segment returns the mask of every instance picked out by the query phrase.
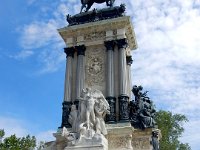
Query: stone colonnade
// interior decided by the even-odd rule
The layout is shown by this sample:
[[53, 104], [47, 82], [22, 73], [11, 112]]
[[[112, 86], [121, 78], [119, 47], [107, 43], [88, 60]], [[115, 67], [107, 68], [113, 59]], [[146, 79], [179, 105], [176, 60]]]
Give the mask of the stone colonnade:
[[[109, 40], [104, 42], [104, 45], [106, 48], [107, 61], [106, 66], [106, 91], [105, 96], [110, 106], [110, 115], [107, 115], [106, 120], [107, 123], [116, 123], [117, 121], [122, 122], [129, 122], [129, 115], [128, 106], [130, 94], [129, 93], [129, 89], [131, 81], [130, 76], [130, 68], [132, 61], [131, 56], [127, 56], [126, 49], [128, 45], [126, 37], [122, 39], [114, 40]], [[70, 108], [72, 104], [78, 104], [78, 99], [80, 96], [81, 92], [85, 87], [85, 65], [86, 67], [85, 60], [85, 55], [86, 47], [85, 44], [77, 46], [72, 46], [64, 49], [67, 57], [66, 62], [66, 68], [64, 98], [63, 106], [62, 123], [61, 127], [70, 127], [70, 124], [68, 122], [68, 116], [70, 112]], [[114, 64], [115, 64], [116, 60], [114, 60], [114, 54], [117, 46], [118, 53], [118, 67], [116, 68]], [[116, 93], [115, 94], [115, 89], [116, 83], [119, 88], [117, 94], [118, 92], [118, 104], [117, 102], [117, 98], [115, 97]], [[76, 75], [73, 75], [73, 62], [76, 61]], [[115, 69], [117, 69], [118, 75], [119, 77], [117, 83], [114, 74], [115, 73]], [[76, 86], [74, 92], [72, 89], [73, 80], [75, 80]], [[75, 99], [72, 98], [72, 93], [75, 92]], [[119, 111], [119, 117], [117, 120], [117, 108]], [[76, 53], [77, 57], [77, 60], [73, 58]]]

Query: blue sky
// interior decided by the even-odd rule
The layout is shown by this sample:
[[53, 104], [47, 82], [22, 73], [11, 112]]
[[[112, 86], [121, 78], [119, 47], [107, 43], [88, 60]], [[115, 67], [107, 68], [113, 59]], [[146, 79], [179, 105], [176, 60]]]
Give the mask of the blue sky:
[[[56, 29], [66, 26], [65, 15], [69, 13], [72, 15], [80, 11], [80, 4], [79, 0], [23, 0], [19, 1], [7, 0], [3, 0], [0, 6], [0, 107], [0, 128], [4, 128], [8, 135], [16, 133], [19, 137], [27, 134], [36, 135], [39, 140], [50, 140], [54, 136], [50, 135], [60, 126], [61, 120], [61, 105], [63, 98], [63, 94], [65, 67], [65, 56], [63, 52], [64, 43], [58, 34]], [[189, 118], [190, 122], [184, 125], [186, 130], [181, 140], [190, 144], [193, 150], [197, 150], [200, 139], [198, 131], [200, 123], [200, 103], [199, 99], [200, 95], [200, 78], [199, 74], [200, 66], [200, 8], [200, 0], [154, 0], [150, 1], [142, 0], [128, 0], [124, 2], [127, 6], [127, 15], [131, 15], [138, 44], [138, 49], [133, 52], [133, 59], [132, 74], [133, 84], [143, 85], [146, 90], [148, 90], [158, 109], [170, 110], [174, 113], [179, 113], [184, 114]], [[116, 0], [116, 6], [123, 2], [122, 0]], [[98, 6], [96, 7], [104, 7], [105, 4]]]

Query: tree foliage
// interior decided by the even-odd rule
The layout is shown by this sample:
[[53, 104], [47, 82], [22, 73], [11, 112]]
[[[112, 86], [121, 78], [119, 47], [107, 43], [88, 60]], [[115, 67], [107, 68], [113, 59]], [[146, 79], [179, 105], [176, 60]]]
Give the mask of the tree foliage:
[[171, 112], [167, 111], [160, 110], [156, 115], [156, 121], [158, 125], [158, 127], [161, 131], [162, 135], [162, 139], [160, 141], [160, 149], [163, 150], [191, 150], [190, 146], [186, 143], [186, 144], [180, 142], [179, 139], [184, 131], [183, 124], [183, 123], [188, 122], [188, 120], [185, 115], [177, 114], [172, 114]]
[[[29, 135], [25, 136], [27, 137], [22, 137], [20, 138], [16, 137], [15, 133], [14, 135], [12, 135], [9, 137], [4, 138], [4, 139], [0, 144], [0, 150], [30, 150], [36, 147], [36, 139], [33, 135], [32, 137]], [[4, 135], [5, 134], [3, 130], [0, 130], [0, 136], [2, 139]], [[1, 134], [2, 132], [3, 134]]]

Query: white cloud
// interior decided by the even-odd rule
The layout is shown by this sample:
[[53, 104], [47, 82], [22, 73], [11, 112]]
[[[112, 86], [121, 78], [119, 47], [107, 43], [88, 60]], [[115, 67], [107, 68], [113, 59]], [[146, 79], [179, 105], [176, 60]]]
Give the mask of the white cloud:
[[65, 65], [64, 60], [66, 60], [66, 57], [64, 53], [63, 54], [63, 49], [59, 50], [60, 49], [59, 45], [57, 48], [53, 46], [52, 47], [51, 51], [44, 49], [44, 51], [40, 53], [39, 60], [42, 64], [46, 64], [40, 68], [42, 69], [37, 73], [41, 74], [53, 72], [57, 71], [61, 66]]
[[[72, 7], [65, 1], [62, 2], [64, 3], [57, 4], [56, 9], [48, 14], [52, 18], [48, 19], [46, 18], [47, 13], [44, 13], [44, 19], [40, 20], [41, 19], [35, 20], [31, 23], [23, 26], [24, 27], [20, 27], [20, 32], [22, 33], [20, 38], [20, 42], [21, 46], [24, 50], [21, 51], [18, 55], [14, 57], [18, 59], [28, 57], [30, 53], [27, 52], [33, 52], [39, 63], [41, 67], [39, 71], [38, 70], [39, 74], [44, 73], [53, 72], [59, 69], [62, 64], [63, 62], [64, 64], [65, 57], [63, 52], [64, 42], [61, 38], [57, 31], [57, 29], [62, 27], [67, 24], [65, 17], [66, 14], [69, 13], [69, 9], [67, 9]], [[42, 5], [41, 7], [41, 11], [45, 12], [44, 11], [50, 9], [52, 9], [45, 6], [45, 10], [44, 10]], [[26, 49], [30, 50], [31, 51], [26, 51]], [[76, 1], [72, 1], [73, 4]]]
[[36, 0], [27, 0], [27, 1], [29, 5], [33, 4]]
[[17, 59], [18, 60], [26, 59], [27, 58], [33, 55], [35, 53], [33, 51], [29, 50], [23, 50], [21, 51], [15, 55], [12, 55], [9, 57]]
[[23, 120], [18, 119], [11, 117], [0, 116], [0, 129], [4, 129], [5, 133], [5, 137], [8, 137], [15, 134], [18, 137], [23, 137], [28, 135], [35, 136], [37, 140], [37, 142], [44, 141], [52, 141], [56, 139], [53, 137], [53, 133], [57, 132], [53, 130], [44, 131], [36, 132], [34, 132], [31, 128], [33, 127], [26, 125], [29, 124], [29, 123]]
[[200, 120], [193, 120], [195, 121], [191, 121], [184, 126], [187, 130], [187, 132], [181, 137], [181, 141], [185, 143], [189, 143], [193, 149], [191, 150], [195, 150], [195, 149], [197, 150], [199, 147], [199, 143], [200, 139], [199, 134], [199, 128]]
[[16, 136], [23, 137], [21, 136], [26, 136], [28, 134], [28, 130], [25, 127], [25, 125], [23, 121], [21, 120], [16, 119], [8, 117], [4, 117], [0, 116], [0, 129], [4, 129], [5, 133], [5, 137], [7, 137], [11, 135], [16, 134]]
[[[136, 38], [138, 42], [138, 50], [133, 53], [134, 62], [132, 70], [134, 84], [144, 85], [144, 88], [148, 89], [157, 105], [162, 107], [162, 103], [168, 108], [164, 108], [170, 110], [175, 113], [185, 114], [192, 123], [196, 121], [195, 125], [199, 127], [200, 113], [199, 103], [198, 99], [200, 91], [200, 79], [199, 75], [200, 65], [200, 42], [199, 44], [200, 37], [198, 36], [200, 31], [200, 11], [194, 7], [194, 0], [189, 1], [185, 0], [184, 1], [178, 0], [173, 2], [168, 0], [164, 1], [146, 1], [143, 0], [139, 1], [128, 1], [128, 7], [133, 9], [128, 9], [128, 14], [133, 15], [132, 18], [135, 26]], [[190, 134], [191, 123], [190, 126], [186, 126], [186, 131], [187, 138], [193, 139], [193, 134]], [[194, 142], [188, 141], [193, 145], [192, 149], [196, 149]], [[194, 130], [198, 130], [196, 126]]]
[[52, 134], [57, 132], [53, 130], [51, 130], [47, 131], [41, 132], [36, 135], [36, 138], [38, 142], [42, 141], [46, 142], [53, 141], [56, 139], [52, 136], [54, 135]]
[[29, 25], [24, 26], [23, 30], [23, 34], [20, 41], [23, 48], [28, 49], [33, 49], [43, 47], [48, 45], [52, 43], [50, 42], [55, 42], [55, 43], [59, 41], [60, 39], [57, 32], [56, 33], [58, 26], [59, 28], [59, 24], [56, 20], [52, 19], [47, 22], [34, 22]]

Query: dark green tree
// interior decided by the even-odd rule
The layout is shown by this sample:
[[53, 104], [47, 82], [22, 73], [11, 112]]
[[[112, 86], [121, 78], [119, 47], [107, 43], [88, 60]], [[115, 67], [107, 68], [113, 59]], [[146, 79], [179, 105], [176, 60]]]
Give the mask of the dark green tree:
[[[33, 136], [28, 135], [25, 137], [19, 138], [15, 136], [17, 135], [12, 135], [9, 137], [4, 138], [4, 139], [0, 144], [0, 150], [30, 150], [35, 148], [36, 146], [36, 138]], [[0, 138], [2, 139], [4, 135], [5, 134], [3, 130], [0, 130]]]
[[159, 110], [156, 115], [156, 120], [158, 127], [161, 131], [162, 135], [162, 139], [160, 141], [160, 149], [163, 150], [191, 150], [190, 145], [189, 147], [188, 143], [181, 143], [179, 140], [179, 139], [182, 135], [183, 131], [184, 133], [183, 123], [188, 122], [188, 120], [185, 115], [179, 114], [172, 114], [171, 112], [167, 111]]

